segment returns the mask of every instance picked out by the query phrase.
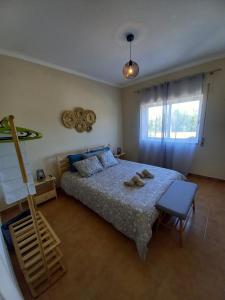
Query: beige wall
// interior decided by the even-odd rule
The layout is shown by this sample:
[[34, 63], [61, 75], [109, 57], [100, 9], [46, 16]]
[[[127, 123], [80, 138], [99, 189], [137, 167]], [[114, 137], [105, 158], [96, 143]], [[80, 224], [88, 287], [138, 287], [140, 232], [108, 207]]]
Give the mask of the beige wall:
[[[81, 149], [93, 145], [110, 143], [114, 147], [122, 146], [121, 95], [121, 90], [116, 88], [87, 79], [21, 60], [4, 56], [0, 56], [0, 118], [10, 114], [14, 114], [16, 118], [16, 124], [43, 132], [44, 138], [39, 140], [27, 142], [26, 146], [34, 173], [37, 168], [43, 168], [47, 173], [56, 174], [55, 154], [77, 149]], [[78, 133], [73, 129], [67, 129], [61, 124], [60, 117], [62, 110], [71, 109], [78, 106], [96, 111], [97, 121], [94, 125], [93, 130], [89, 133]]]
[[124, 147], [129, 159], [134, 160], [138, 160], [138, 129], [139, 125], [138, 106], [138, 95], [133, 91], [146, 87], [168, 80], [176, 79], [188, 75], [194, 74], [200, 72], [206, 72], [213, 69], [222, 68], [222, 71], [216, 73], [210, 77], [211, 88], [208, 97], [208, 104], [206, 116], [205, 131], [205, 145], [202, 147], [199, 146], [193, 162], [192, 173], [218, 178], [225, 179], [225, 59], [221, 59], [172, 73], [134, 85], [123, 90], [123, 125]]

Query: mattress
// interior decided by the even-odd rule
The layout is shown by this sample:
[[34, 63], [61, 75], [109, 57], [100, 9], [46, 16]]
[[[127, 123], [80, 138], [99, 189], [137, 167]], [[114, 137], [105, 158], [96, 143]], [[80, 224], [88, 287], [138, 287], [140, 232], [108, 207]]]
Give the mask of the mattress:
[[[175, 171], [154, 166], [123, 160], [118, 160], [119, 164], [104, 170], [87, 178], [83, 178], [77, 173], [65, 172], [61, 179], [61, 187], [65, 192], [81, 202], [113, 225], [118, 230], [131, 239], [135, 241], [139, 256], [144, 260], [148, 250], [147, 246], [152, 236], [152, 226], [159, 215], [155, 207], [157, 201], [168, 188], [174, 180], [180, 179], [184, 179], [183, 175]], [[136, 173], [141, 171], [146, 168], [154, 175], [154, 179], [145, 179], [146, 184], [142, 187], [126, 187], [123, 182], [131, 179]]]

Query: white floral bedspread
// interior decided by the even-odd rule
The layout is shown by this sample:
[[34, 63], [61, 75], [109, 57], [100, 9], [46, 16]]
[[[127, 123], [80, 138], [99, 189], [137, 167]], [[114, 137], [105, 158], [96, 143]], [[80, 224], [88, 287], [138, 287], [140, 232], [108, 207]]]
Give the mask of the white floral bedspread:
[[[184, 179], [183, 175], [175, 171], [148, 165], [123, 160], [119, 160], [119, 164], [109, 168], [105, 169], [101, 172], [86, 178], [80, 177], [78, 173], [65, 172], [61, 179], [61, 186], [66, 193], [79, 200], [110, 223], [121, 232], [135, 241], [138, 252], [141, 258], [145, 259], [147, 252], [147, 247], [152, 235], [152, 226], [158, 215], [158, 213], [155, 207], [155, 203], [168, 188], [173, 181], [177, 179]], [[146, 183], [144, 187], [128, 187], [123, 184], [124, 181], [128, 180], [135, 175], [137, 171], [141, 171], [146, 168], [155, 176], [154, 179], [145, 179]]]

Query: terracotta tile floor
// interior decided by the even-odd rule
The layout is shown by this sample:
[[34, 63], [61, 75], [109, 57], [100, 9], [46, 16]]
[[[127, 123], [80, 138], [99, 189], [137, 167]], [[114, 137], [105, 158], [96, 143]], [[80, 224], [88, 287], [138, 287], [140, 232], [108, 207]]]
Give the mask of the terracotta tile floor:
[[[113, 227], [77, 201], [61, 192], [59, 198], [45, 203], [40, 208], [62, 241], [61, 248], [64, 254], [67, 273], [53, 286], [37, 299], [43, 300], [74, 299], [84, 300], [101, 299], [115, 300], [150, 299], [184, 300], [188, 299], [197, 300], [206, 299], [225, 300], [225, 183], [208, 179], [191, 176], [191, 180], [198, 183], [200, 187], [196, 201], [196, 213], [188, 224], [185, 234], [184, 248], [179, 248], [177, 240], [177, 234], [167, 228], [161, 227], [158, 232], [153, 234], [147, 259], [144, 263], [139, 259], [134, 243], [117, 231]], [[20, 272], [14, 255], [12, 254], [12, 259], [20, 285], [26, 299], [32, 299]], [[5, 218], [12, 217], [9, 213]]]

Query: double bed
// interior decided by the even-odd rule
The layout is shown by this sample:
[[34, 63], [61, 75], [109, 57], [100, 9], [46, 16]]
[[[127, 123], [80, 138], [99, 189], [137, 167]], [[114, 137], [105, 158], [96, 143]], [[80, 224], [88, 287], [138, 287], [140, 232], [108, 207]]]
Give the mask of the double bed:
[[[147, 246], [152, 236], [152, 226], [159, 215], [155, 207], [157, 201], [168, 188], [174, 180], [180, 179], [184, 179], [183, 175], [175, 171], [158, 167], [143, 164], [124, 160], [117, 160], [120, 162], [116, 165], [105, 169], [104, 170], [89, 177], [81, 177], [77, 172], [73, 173], [68, 170], [64, 162], [60, 185], [65, 192], [81, 202], [114, 226], [118, 230], [131, 239], [135, 241], [139, 256], [144, 260], [148, 250]], [[143, 179], [147, 183], [142, 187], [128, 187], [124, 185], [124, 181], [128, 180], [137, 173], [144, 169], [148, 169], [154, 175], [154, 179]]]

